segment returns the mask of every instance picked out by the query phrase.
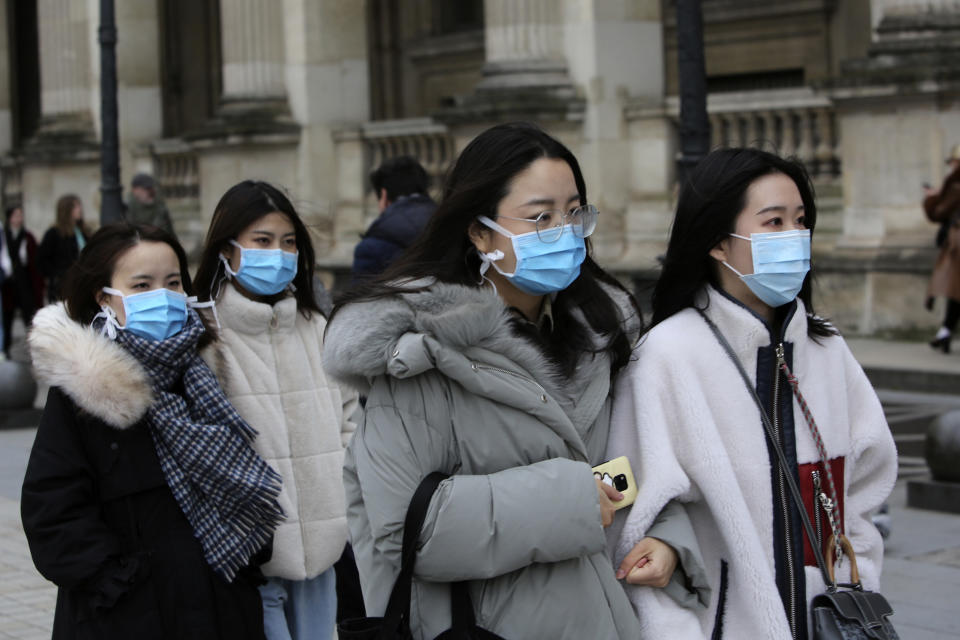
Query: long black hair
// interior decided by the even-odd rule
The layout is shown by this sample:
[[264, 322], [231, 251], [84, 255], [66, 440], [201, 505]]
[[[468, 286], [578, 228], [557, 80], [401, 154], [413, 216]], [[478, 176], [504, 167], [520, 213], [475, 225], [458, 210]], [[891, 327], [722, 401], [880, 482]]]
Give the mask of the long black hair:
[[[586, 186], [578, 162], [568, 148], [531, 123], [509, 123], [492, 127], [473, 139], [462, 152], [446, 178], [440, 204], [416, 242], [379, 278], [350, 290], [340, 299], [333, 313], [347, 303], [384, 297], [400, 292], [395, 283], [431, 277], [438, 281], [473, 287], [480, 287], [480, 258], [468, 234], [480, 215], [496, 219], [498, 203], [507, 195], [512, 180], [540, 158], [559, 159], [567, 163], [573, 173], [581, 204], [587, 204]], [[586, 257], [579, 277], [556, 297], [553, 303], [553, 330], [542, 335], [524, 330], [520, 322], [516, 325], [525, 336], [540, 341], [548, 355], [570, 376], [583, 353], [598, 351], [585, 327], [574, 318], [573, 311], [579, 309], [592, 330], [606, 339], [606, 344], [598, 350], [610, 352], [614, 373], [628, 362], [632, 346], [623, 328], [624, 320], [615, 303], [598, 283], [604, 283], [623, 292], [633, 308], [624, 312], [635, 314], [639, 322], [640, 314], [633, 297], [616, 281], [593, 261], [588, 240]]]
[[[711, 152], [695, 167], [681, 190], [661, 274], [655, 286], [652, 299], [653, 313], [651, 328], [683, 309], [695, 306], [696, 295], [708, 283], [719, 288], [716, 262], [710, 255], [710, 251], [735, 230], [736, 219], [746, 204], [747, 190], [755, 180], [770, 174], [784, 174], [797, 185], [804, 207], [805, 225], [813, 236], [817, 218], [814, 189], [806, 171], [800, 162], [754, 148], [730, 148]], [[814, 314], [811, 297], [812, 268], [805, 279], [798, 295], [808, 312], [808, 333], [812, 336], [828, 336], [837, 334], [836, 328]]]
[[314, 296], [314, 283], [315, 255], [308, 231], [289, 199], [277, 188], [267, 182], [246, 180], [230, 188], [221, 198], [216, 207], [205, 241], [200, 263], [194, 282], [199, 301], [209, 300], [216, 292], [226, 277], [220, 258], [221, 253], [231, 247], [230, 240], [236, 240], [241, 232], [261, 218], [273, 212], [283, 213], [294, 227], [298, 254], [297, 273], [293, 280], [298, 310], [308, 319], [312, 312], [321, 313]]

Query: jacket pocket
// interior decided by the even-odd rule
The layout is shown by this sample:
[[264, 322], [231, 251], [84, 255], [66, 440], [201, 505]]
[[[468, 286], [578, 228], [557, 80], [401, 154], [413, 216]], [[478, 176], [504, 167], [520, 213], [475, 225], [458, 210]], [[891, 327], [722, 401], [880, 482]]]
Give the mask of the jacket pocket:
[[718, 592], [718, 597], [713, 630], [711, 636], [711, 640], [719, 640], [722, 638], [728, 582], [728, 564], [725, 560], [721, 560], [720, 581]]
[[[817, 463], [798, 464], [798, 478], [806, 512], [815, 531], [816, 542], [825, 558], [828, 551], [826, 547], [832, 532], [830, 521], [820, 495], [830, 496], [830, 485], [822, 461]], [[839, 504], [836, 510], [840, 532], [844, 534], [844, 457], [840, 456], [829, 460], [830, 468], [838, 493], [837, 497]], [[811, 542], [803, 528], [804, 562], [805, 566], [817, 567], [817, 563]]]

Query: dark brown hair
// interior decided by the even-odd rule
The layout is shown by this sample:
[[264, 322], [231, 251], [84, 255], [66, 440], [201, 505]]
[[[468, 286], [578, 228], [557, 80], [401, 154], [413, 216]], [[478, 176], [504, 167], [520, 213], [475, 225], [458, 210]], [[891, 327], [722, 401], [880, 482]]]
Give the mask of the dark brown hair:
[[72, 212], [75, 206], [82, 203], [79, 197], [74, 194], [67, 194], [60, 197], [57, 202], [56, 209], [56, 219], [54, 225], [62, 237], [69, 237], [74, 235], [76, 227], [79, 227], [85, 238], [88, 234], [82, 218], [80, 221], [74, 222], [72, 218]]
[[[67, 272], [62, 289], [62, 297], [69, 317], [84, 325], [90, 324], [95, 316], [101, 309], [98, 298], [102, 288], [110, 286], [117, 261], [129, 250], [142, 242], [161, 242], [169, 245], [177, 257], [184, 292], [189, 296], [194, 295], [188, 269], [186, 253], [174, 236], [159, 228], [147, 225], [132, 225], [126, 222], [103, 226], [89, 239], [78, 259]], [[201, 348], [216, 338], [216, 334], [204, 320], [206, 331], [197, 345]]]
[[298, 254], [297, 273], [293, 280], [298, 310], [308, 319], [312, 311], [322, 314], [315, 300], [313, 279], [315, 255], [308, 230], [289, 200], [279, 189], [268, 183], [260, 181], [246, 180], [230, 188], [221, 198], [217, 205], [206, 237], [199, 267], [196, 274], [195, 285], [200, 301], [210, 300], [226, 276], [220, 258], [221, 253], [230, 247], [230, 240], [235, 241], [244, 230], [261, 218], [271, 213], [278, 212], [284, 214], [294, 227]]

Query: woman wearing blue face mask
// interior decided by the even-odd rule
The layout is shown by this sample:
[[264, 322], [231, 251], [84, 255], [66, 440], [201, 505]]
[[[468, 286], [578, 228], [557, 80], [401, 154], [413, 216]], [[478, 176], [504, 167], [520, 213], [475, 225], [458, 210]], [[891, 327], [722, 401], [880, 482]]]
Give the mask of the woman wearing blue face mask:
[[37, 312], [28, 339], [34, 370], [51, 387], [27, 468], [21, 503], [24, 528], [36, 568], [59, 587], [53, 638], [263, 639], [258, 584], [263, 580], [258, 568], [283, 513], [278, 502], [281, 479], [252, 448], [253, 430], [230, 405], [198, 351], [213, 336], [187, 302], [191, 289], [184, 251], [172, 236], [156, 228], [123, 224], [104, 227], [91, 237], [63, 284], [64, 302]]
[[[350, 528], [368, 615], [383, 616], [399, 566], [404, 517], [417, 486], [432, 471], [448, 475], [433, 495], [419, 541], [413, 580], [410, 624], [415, 638], [434, 638], [451, 625], [450, 582], [467, 582], [478, 625], [506, 638], [633, 638], [639, 630], [617, 574], [606, 553], [604, 528], [610, 524], [619, 492], [594, 478], [590, 467], [604, 462], [612, 379], [626, 363], [642, 324], [634, 298], [591, 259], [588, 239], [600, 221], [597, 209], [589, 203], [579, 165], [569, 149], [533, 125], [518, 123], [492, 127], [466, 146], [448, 175], [440, 205], [417, 242], [381, 279], [350, 292], [333, 313], [325, 338], [325, 367], [338, 378], [362, 387], [368, 394], [364, 420], [348, 448], [344, 473]], [[684, 537], [690, 522], [671, 505], [648, 533], [647, 554], [629, 580], [666, 587], [672, 597], [697, 602], [686, 588], [700, 573]]]
[[[653, 320], [618, 386], [608, 455], [629, 455], [639, 466], [638, 484], [649, 498], [632, 511], [619, 535], [617, 557], [628, 556], [660, 506], [673, 498], [685, 502], [701, 546], [712, 595], [708, 609], [693, 611], [668, 607], [646, 588], [630, 588], [630, 596], [639, 614], [650, 620], [649, 637], [808, 638], [811, 597], [825, 590], [812, 545], [819, 547], [825, 556], [836, 551], [830, 536], [845, 535], [852, 544], [865, 588], [878, 588], [883, 542], [869, 515], [884, 501], [896, 478], [896, 451], [879, 402], [867, 378], [834, 327], [813, 313], [811, 302], [810, 242], [817, 218], [812, 187], [802, 165], [755, 149], [728, 149], [710, 153], [693, 171], [680, 195], [662, 272], [653, 294]], [[788, 479], [796, 480], [815, 535], [806, 534]], [[782, 467], [761, 416], [761, 404], [787, 464]], [[850, 562], [841, 563], [838, 580], [848, 583]]]
[[289, 199], [280, 190], [265, 182], [243, 181], [227, 191], [217, 205], [207, 236], [195, 284], [209, 310], [209, 320], [218, 323], [220, 340], [205, 353], [231, 402], [259, 434], [253, 445], [282, 475], [284, 483], [280, 499], [286, 517], [275, 533], [272, 559], [261, 568], [268, 580], [261, 588], [267, 640], [330, 638], [333, 634], [337, 607], [334, 563], [341, 557], [348, 536], [341, 475], [344, 446], [355, 428], [350, 418], [357, 406], [357, 394], [334, 383], [323, 372], [320, 351], [326, 322], [314, 299], [314, 251], [306, 228]]

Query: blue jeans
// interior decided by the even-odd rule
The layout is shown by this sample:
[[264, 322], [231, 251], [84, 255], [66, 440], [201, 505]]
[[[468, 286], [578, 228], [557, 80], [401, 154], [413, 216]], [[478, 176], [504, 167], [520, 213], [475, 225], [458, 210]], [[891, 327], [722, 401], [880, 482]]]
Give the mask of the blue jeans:
[[272, 577], [267, 579], [267, 583], [259, 587], [264, 613], [264, 629], [267, 640], [328, 640], [333, 637], [336, 620], [336, 602], [335, 573], [332, 567], [314, 578], [301, 581], [294, 581]]

